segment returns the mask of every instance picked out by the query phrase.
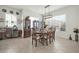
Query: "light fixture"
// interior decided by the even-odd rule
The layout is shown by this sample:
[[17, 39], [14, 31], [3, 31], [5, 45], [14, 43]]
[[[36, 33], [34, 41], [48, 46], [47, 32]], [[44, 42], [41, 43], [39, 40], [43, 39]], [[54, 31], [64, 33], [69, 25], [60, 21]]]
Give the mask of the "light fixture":
[[13, 11], [10, 11], [11, 14], [13, 14]]
[[17, 15], [19, 15], [19, 12], [16, 12]]
[[2, 12], [7, 12], [7, 10], [6, 9], [2, 9]]
[[[50, 7], [51, 5], [47, 5], [44, 7], [45, 9], [44, 19], [52, 18], [52, 15], [50, 14], [50, 8], [47, 7]], [[48, 9], [48, 10], [47, 9]], [[46, 11], [47, 10], [47, 11]]]

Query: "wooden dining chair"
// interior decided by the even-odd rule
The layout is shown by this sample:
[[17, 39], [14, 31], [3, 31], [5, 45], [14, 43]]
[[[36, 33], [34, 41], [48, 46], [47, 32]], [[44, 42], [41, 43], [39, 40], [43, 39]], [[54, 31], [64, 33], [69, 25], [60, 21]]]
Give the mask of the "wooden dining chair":
[[55, 40], [55, 31], [53, 31], [52, 34], [52, 40], [56, 41]]
[[53, 43], [53, 33], [52, 32], [48, 32], [48, 37], [50, 45], [51, 43], [52, 41]]
[[48, 44], [48, 33], [46, 33], [44, 34], [44, 38], [45, 40], [47, 46]]
[[51, 32], [48, 32], [49, 42], [51, 45], [51, 42], [55, 41], [55, 31]]
[[32, 46], [34, 41], [35, 41], [35, 47], [37, 47], [37, 42], [41, 41], [40, 40], [40, 35], [35, 33], [33, 33], [32, 36]]
[[41, 33], [41, 36], [40, 36], [42, 44], [44, 45], [44, 44], [48, 45], [48, 34], [46, 33]]

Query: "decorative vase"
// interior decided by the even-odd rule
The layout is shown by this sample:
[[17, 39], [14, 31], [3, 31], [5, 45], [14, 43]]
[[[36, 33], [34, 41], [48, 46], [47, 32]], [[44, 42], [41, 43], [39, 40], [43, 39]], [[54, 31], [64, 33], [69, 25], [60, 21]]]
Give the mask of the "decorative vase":
[[70, 33], [69, 40], [72, 40], [71, 34]]

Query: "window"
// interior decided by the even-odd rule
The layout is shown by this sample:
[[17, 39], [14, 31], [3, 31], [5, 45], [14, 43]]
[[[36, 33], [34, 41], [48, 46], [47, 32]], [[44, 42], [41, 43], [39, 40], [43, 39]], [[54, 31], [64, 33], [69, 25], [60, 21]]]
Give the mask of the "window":
[[55, 16], [51, 18], [47, 19], [46, 20], [46, 24], [50, 27], [55, 26], [57, 30], [64, 31], [65, 31], [65, 26], [66, 28], [65, 24], [66, 26], [65, 22], [66, 24], [66, 15], [64, 14], [56, 16]]
[[60, 31], [65, 31], [66, 29], [66, 15], [65, 14], [61, 14], [63, 15], [59, 15], [52, 18], [56, 21], [55, 22], [56, 25]]
[[9, 27], [14, 27], [12, 26], [17, 25], [17, 16], [12, 14], [6, 14], [6, 15], [5, 19], [6, 18], [5, 22], [6, 20], [6, 26]]

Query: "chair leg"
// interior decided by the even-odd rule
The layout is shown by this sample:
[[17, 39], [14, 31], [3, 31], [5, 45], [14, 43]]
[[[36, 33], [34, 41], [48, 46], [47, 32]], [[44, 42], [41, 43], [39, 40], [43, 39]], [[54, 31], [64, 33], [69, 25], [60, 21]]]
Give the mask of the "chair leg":
[[51, 39], [50, 37], [49, 42], [51, 45]]
[[41, 44], [44, 45], [44, 38], [41, 38]]
[[46, 45], [48, 45], [48, 40], [46, 38]]
[[43, 46], [44, 44], [45, 39], [42, 40]]
[[40, 43], [40, 40], [39, 41]]
[[53, 37], [53, 38], [55, 42], [55, 34]]
[[33, 44], [33, 38], [32, 40], [32, 46]]
[[54, 39], [52, 37], [52, 43]]
[[53, 37], [53, 38], [55, 42], [55, 37]]
[[35, 47], [37, 47], [37, 40], [35, 40]]

